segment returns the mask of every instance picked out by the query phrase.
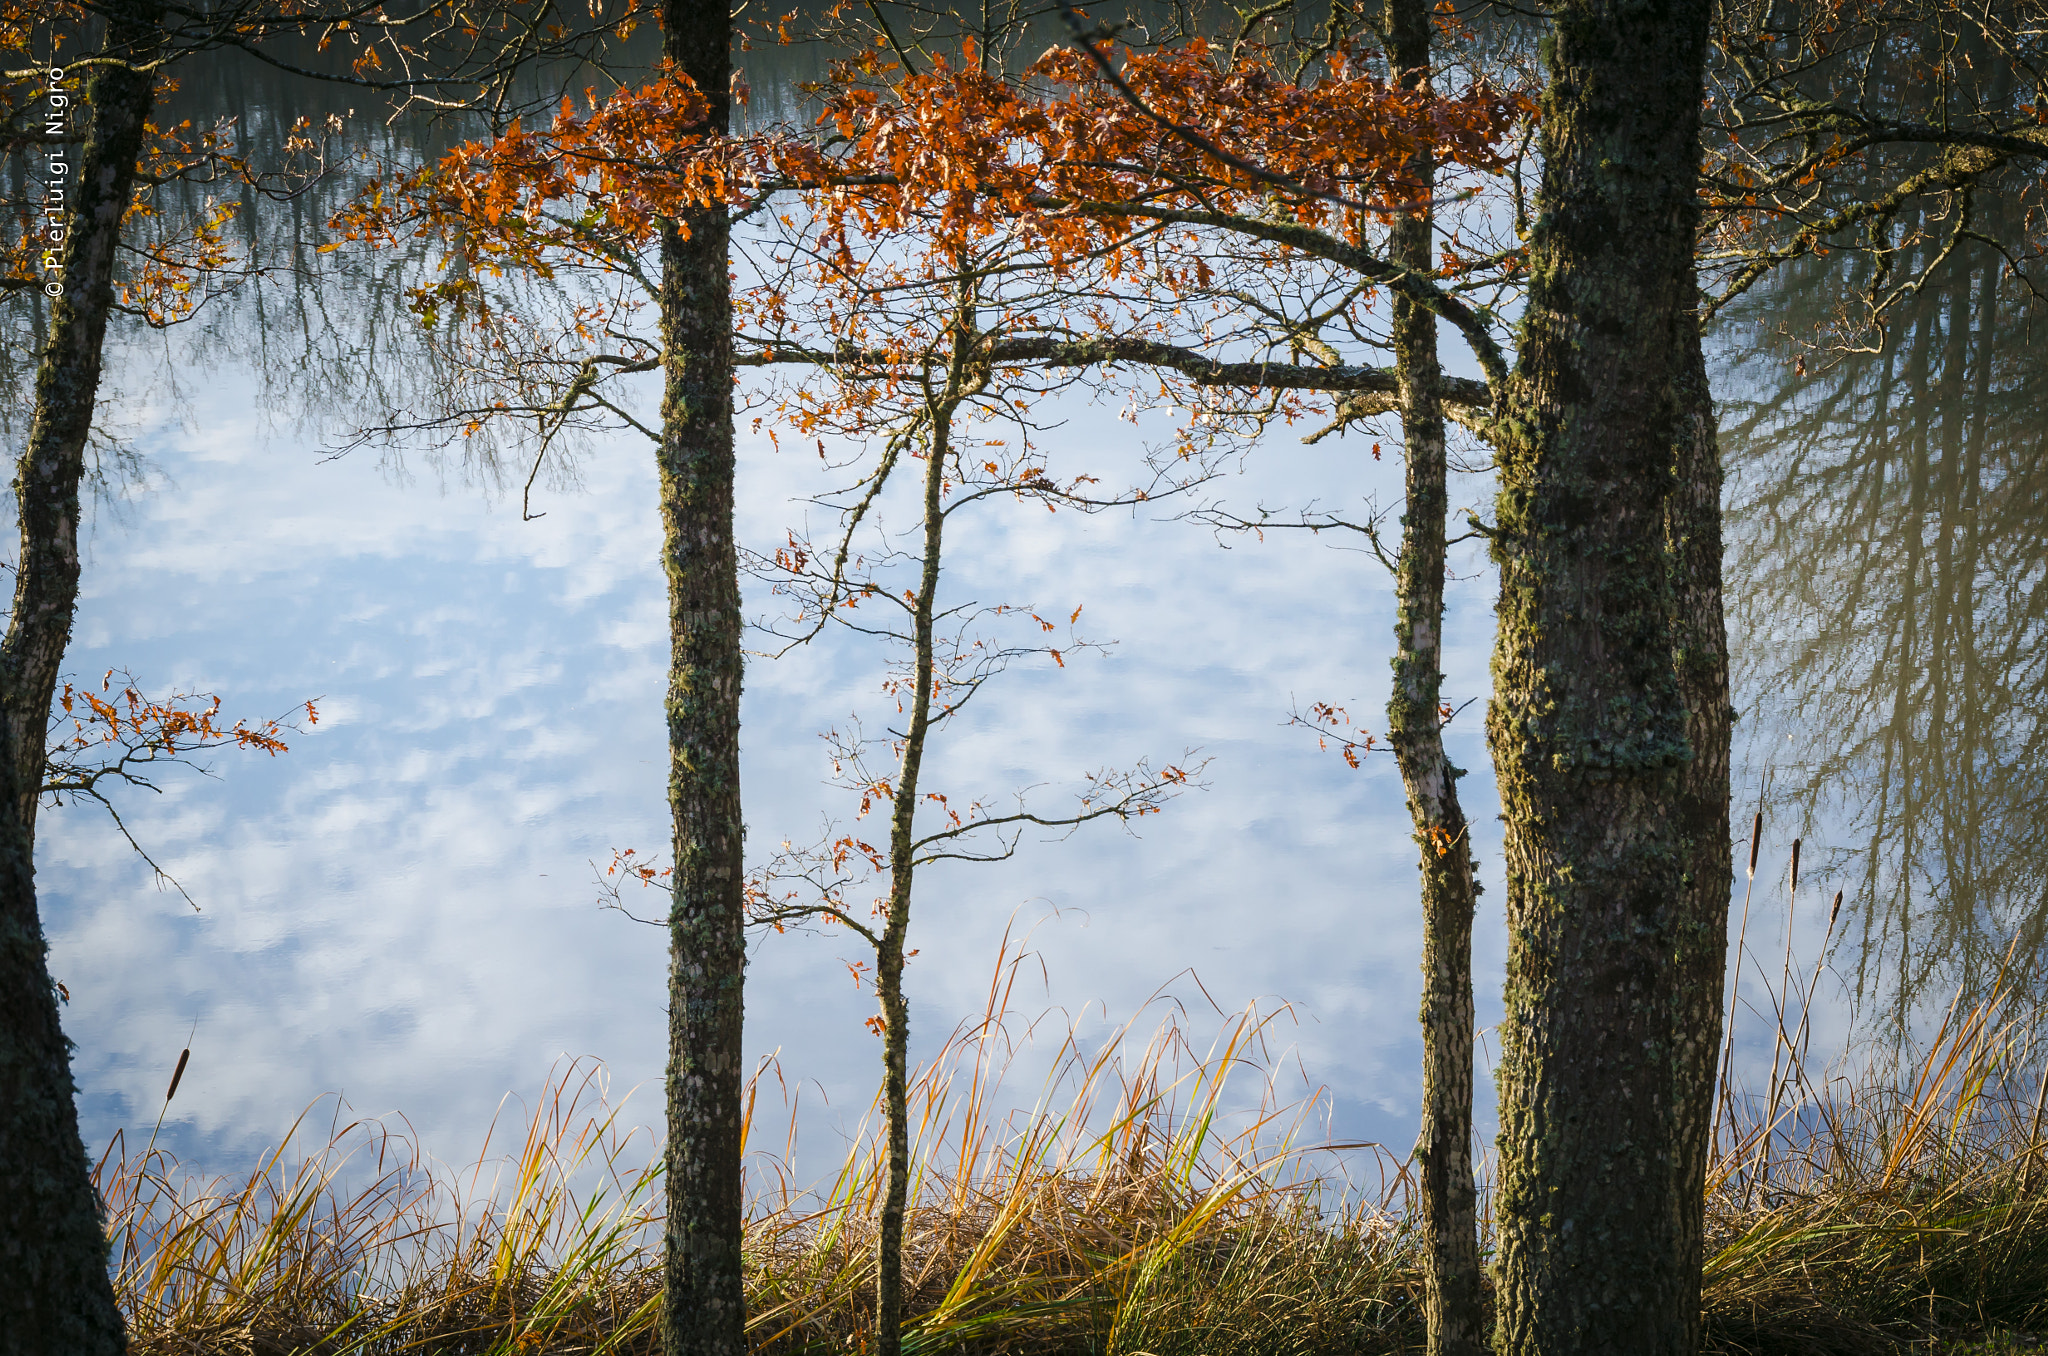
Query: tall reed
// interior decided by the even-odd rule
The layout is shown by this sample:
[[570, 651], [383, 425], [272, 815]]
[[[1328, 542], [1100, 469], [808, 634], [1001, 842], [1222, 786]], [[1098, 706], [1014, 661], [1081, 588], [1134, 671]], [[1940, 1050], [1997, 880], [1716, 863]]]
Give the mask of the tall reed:
[[[1749, 1353], [1859, 1353], [1931, 1349], [1969, 1336], [2048, 1327], [2048, 1175], [2036, 1173], [2048, 1079], [2033, 1056], [2043, 1014], [2022, 1006], [2013, 978], [2017, 937], [1987, 995], [1967, 1008], [1959, 991], [1924, 1047], [1903, 1065], [1852, 1064], [1853, 1050], [1818, 1068], [1810, 1058], [1811, 1012], [1844, 898], [1836, 892], [1810, 976], [1795, 967], [1789, 942], [1778, 985], [1761, 985], [1773, 1038], [1773, 1065], [1762, 1097], [1749, 1095], [1724, 1056], [1714, 1151], [1709, 1167], [1703, 1309], [1710, 1350]], [[1796, 894], [1799, 845], [1795, 842], [1789, 877]], [[1738, 937], [1737, 963], [1750, 953]]]

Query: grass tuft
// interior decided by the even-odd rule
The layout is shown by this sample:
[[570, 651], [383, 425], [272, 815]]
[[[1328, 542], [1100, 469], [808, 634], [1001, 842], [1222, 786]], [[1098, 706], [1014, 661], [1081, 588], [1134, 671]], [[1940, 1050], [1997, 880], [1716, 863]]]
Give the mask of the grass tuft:
[[[1901, 1350], [2028, 1350], [2033, 1329], [2048, 1328], [2048, 1175], [2040, 1114], [2047, 1085], [2029, 1059], [2037, 1022], [2014, 1012], [2013, 992], [2002, 980], [1983, 1001], [1965, 1012], [1953, 1003], [1934, 1037], [1902, 1079], [1869, 1069], [1860, 1077], [1814, 1077], [1797, 1061], [1760, 1101], [1725, 1092], [1728, 1131], [1710, 1171], [1704, 1305], [1710, 1349], [1730, 1353], [1863, 1353]], [[1796, 1049], [1782, 1012], [1777, 1015], [1782, 1045]]]

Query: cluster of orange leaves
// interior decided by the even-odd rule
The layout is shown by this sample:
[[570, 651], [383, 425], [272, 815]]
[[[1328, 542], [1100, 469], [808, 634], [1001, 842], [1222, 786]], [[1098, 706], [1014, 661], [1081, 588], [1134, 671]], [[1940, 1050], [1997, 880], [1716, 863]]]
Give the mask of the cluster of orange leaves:
[[[32, 147], [45, 110], [40, 105], [44, 88], [43, 73], [50, 61], [63, 61], [63, 48], [76, 32], [81, 13], [74, 4], [31, 5], [18, 0], [0, 0], [0, 70], [21, 73], [22, 78], [0, 81], [0, 101], [4, 101], [8, 133], [4, 147], [10, 152]], [[38, 281], [42, 246], [39, 194], [23, 193], [6, 214], [7, 235], [0, 247], [0, 290], [11, 292], [27, 289]], [[33, 179], [43, 178], [38, 153], [30, 148]]]
[[[433, 165], [375, 184], [333, 220], [343, 238], [390, 246], [406, 235], [444, 239], [467, 262], [493, 271], [515, 266], [546, 277], [563, 251], [587, 260], [645, 246], [663, 226], [714, 205], [747, 203], [776, 188], [806, 191], [830, 238], [915, 231], [939, 252], [1001, 229], [1054, 262], [1111, 252], [1133, 222], [1117, 208], [1224, 211], [1275, 201], [1274, 185], [1210, 156], [1134, 107], [1077, 52], [1055, 47], [1015, 80], [980, 69], [974, 54], [910, 74], [873, 52], [840, 64], [822, 88], [821, 138], [799, 135], [720, 137], [707, 132], [707, 102], [687, 77], [669, 70], [647, 85], [563, 105], [545, 130], [514, 124], [501, 137], [462, 144]], [[1337, 52], [1323, 78], [1297, 85], [1266, 50], [1250, 45], [1229, 56], [1199, 38], [1167, 50], [1123, 54], [1122, 75], [1153, 112], [1300, 187], [1276, 196], [1293, 221], [1359, 236], [1369, 218], [1394, 216], [1419, 191], [1405, 168], [1416, 149], [1430, 147], [1439, 162], [1491, 173], [1505, 166], [1504, 139], [1536, 111], [1525, 96], [1480, 85], [1453, 96], [1395, 89]], [[423, 310], [475, 286], [459, 269], [446, 282], [415, 295]]]
[[[874, 56], [841, 67], [823, 115], [844, 143], [813, 163], [816, 176], [884, 177], [887, 182], [831, 188], [823, 204], [834, 227], [849, 216], [868, 233], [897, 231], [936, 209], [939, 238], [956, 241], [1022, 222], [1029, 243], [1057, 258], [1094, 250], [1101, 230], [1126, 226], [1113, 209], [1119, 204], [1227, 210], [1271, 194], [1273, 184], [1214, 157], [1134, 107], [1080, 52], [1057, 46], [1014, 81], [978, 69], [971, 47], [958, 69], [946, 63], [876, 86], [893, 72]], [[1249, 46], [1228, 57], [1200, 38], [1159, 52], [1126, 52], [1120, 73], [1139, 99], [1155, 115], [1302, 189], [1285, 197], [1285, 209], [1301, 224], [1324, 227], [1340, 209], [1325, 194], [1395, 210], [1420, 190], [1406, 169], [1414, 152], [1427, 146], [1443, 161], [1492, 172], [1505, 164], [1499, 145], [1516, 123], [1535, 112], [1526, 99], [1480, 86], [1454, 97], [1399, 90], [1356, 67], [1349, 52], [1336, 52], [1323, 79], [1295, 84], [1265, 49]]]
[[1340, 754], [1351, 769], [1356, 770], [1362, 766], [1362, 758], [1377, 746], [1377, 736], [1353, 726], [1345, 709], [1324, 701], [1313, 702], [1306, 717], [1296, 716], [1293, 722], [1317, 731], [1319, 749], [1328, 750], [1332, 739], [1336, 740]]
[[[197, 215], [159, 231], [155, 239], [136, 243], [139, 262], [117, 281], [119, 302], [158, 327], [189, 317], [202, 298], [201, 280], [229, 268], [235, 259], [225, 231], [238, 212], [235, 202], [210, 200]], [[124, 237], [134, 241], [147, 223], [165, 224], [155, 204], [157, 184], [198, 172], [238, 182], [250, 182], [256, 174], [235, 152], [227, 125], [196, 128], [187, 120], [172, 125], [146, 124], [143, 150], [137, 165], [138, 180], [122, 220]], [[13, 214], [13, 232], [0, 250], [0, 275], [10, 290], [32, 285], [42, 276], [40, 260], [45, 243], [35, 205], [24, 201]], [[7, 82], [6, 97], [10, 109], [30, 109], [34, 116], [16, 112], [15, 123], [41, 124], [44, 73], [40, 64], [28, 72], [33, 78]], [[70, 154], [72, 174], [78, 171], [87, 111], [82, 78], [73, 74], [62, 87], [70, 101], [62, 112], [74, 144]], [[21, 23], [21, 10], [0, 5], [0, 52], [9, 66], [28, 57], [31, 34]], [[159, 74], [155, 97], [160, 103], [176, 90], [176, 81]]]
[[[220, 715], [221, 699], [212, 695], [204, 706], [187, 706], [179, 703], [196, 699], [179, 695], [167, 702], [150, 699], [131, 683], [115, 691], [112, 685], [113, 670], [108, 671], [98, 692], [66, 682], [58, 699], [71, 730], [50, 748], [53, 760], [105, 745], [154, 749], [171, 756], [227, 745], [258, 750], [274, 756], [289, 749], [281, 736], [288, 727], [276, 718], [252, 726], [241, 719], [227, 726]], [[314, 701], [303, 703], [307, 724], [317, 724], [319, 716]]]
[[[687, 77], [668, 72], [652, 83], [599, 100], [590, 92], [587, 114], [565, 98], [551, 126], [536, 131], [515, 120], [500, 138], [462, 143], [437, 162], [387, 184], [374, 180], [361, 197], [334, 218], [344, 238], [393, 245], [408, 225], [417, 236], [450, 236], [471, 264], [497, 272], [513, 266], [547, 278], [555, 251], [580, 241], [633, 249], [652, 240], [664, 220], [733, 196], [743, 143], [706, 135], [708, 104]], [[552, 208], [574, 202], [580, 213], [568, 227], [551, 219]]]
[[[197, 215], [178, 223], [155, 240], [138, 245], [139, 263], [117, 282], [119, 300], [155, 327], [171, 324], [190, 316], [202, 300], [201, 281], [230, 267], [236, 258], [225, 231], [239, 213], [236, 201], [208, 199]], [[225, 127], [194, 128], [188, 120], [166, 127], [147, 123], [144, 155], [137, 166], [141, 181], [123, 217], [123, 234], [132, 239], [143, 221], [160, 219], [151, 185], [204, 165], [238, 181], [252, 181], [256, 172], [233, 152], [232, 141]]]
[[612, 863], [604, 873], [609, 876], [622, 874], [627, 877], [638, 880], [643, 886], [654, 885], [671, 873], [672, 868], [657, 868], [647, 859], [641, 856], [636, 848], [614, 849]]

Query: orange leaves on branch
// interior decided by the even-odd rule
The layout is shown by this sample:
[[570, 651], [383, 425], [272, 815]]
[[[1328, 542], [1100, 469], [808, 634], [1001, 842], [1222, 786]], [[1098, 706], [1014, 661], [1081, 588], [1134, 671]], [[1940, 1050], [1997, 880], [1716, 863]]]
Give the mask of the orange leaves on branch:
[[[1365, 202], [1384, 217], [1413, 207], [1409, 157], [1427, 146], [1441, 163], [1493, 174], [1506, 166], [1505, 138], [1536, 112], [1527, 98], [1480, 84], [1451, 97], [1394, 88], [1337, 55], [1326, 79], [1296, 85], [1265, 50], [1247, 45], [1229, 57], [1200, 39], [1157, 52], [1126, 52], [1122, 75], [1154, 112], [1302, 189], [1292, 194], [1211, 156], [1137, 110], [1075, 51], [1057, 47], [1016, 79], [940, 58], [925, 72], [905, 73], [873, 51], [840, 63], [824, 87], [820, 126], [828, 138], [711, 136], [703, 94], [675, 71], [578, 108], [567, 98], [544, 130], [515, 123], [500, 137], [462, 144], [430, 167], [368, 189], [332, 223], [348, 237], [386, 246], [407, 235], [446, 239], [458, 262], [493, 270], [516, 266], [546, 277], [561, 250], [590, 257], [646, 246], [664, 222], [781, 187], [807, 192], [840, 265], [854, 266], [849, 231], [873, 238], [914, 228], [938, 257], [1002, 230], [1055, 264], [1100, 255], [1113, 275], [1127, 265], [1116, 249], [1134, 224], [1116, 208], [1282, 211], [1301, 224], [1324, 226], [1341, 210], [1328, 195]], [[474, 288], [460, 266], [439, 290]]]
[[880, 850], [864, 841], [845, 835], [832, 843], [830, 857], [834, 870], [842, 870], [857, 855], [869, 868], [877, 872], [883, 871], [886, 864]]
[[[196, 753], [229, 746], [257, 750], [273, 756], [288, 750], [282, 734], [299, 727], [281, 718], [255, 723], [239, 720], [229, 725], [220, 714], [221, 700], [209, 694], [178, 693], [163, 702], [147, 697], [125, 673], [118, 688], [109, 669], [97, 690], [66, 681], [57, 696], [46, 735], [40, 792], [61, 805], [66, 795], [99, 801], [128, 842], [162, 881], [185, 893], [137, 841], [102, 785], [107, 779], [156, 791], [150, 770], [164, 764], [186, 762]], [[317, 723], [317, 706], [311, 700], [303, 704], [307, 723]]]
[[[251, 724], [242, 719], [228, 726], [220, 715], [221, 698], [204, 694], [177, 694], [165, 702], [147, 698], [130, 680], [115, 690], [109, 669], [98, 692], [66, 681], [56, 699], [63, 715], [55, 721], [48, 754], [52, 767], [77, 765], [82, 754], [108, 745], [134, 752], [146, 751], [150, 757], [177, 757], [210, 748], [231, 746], [257, 750], [273, 756], [289, 750], [281, 735], [291, 727], [277, 719]], [[314, 701], [303, 703], [308, 724], [318, 723]]]
[[628, 848], [623, 850], [614, 849], [612, 862], [605, 870], [605, 876], [636, 880], [643, 886], [658, 886], [660, 882], [671, 874], [672, 868], [656, 868], [651, 861], [640, 855], [636, 849]]
[[[246, 187], [262, 186], [281, 177], [261, 174], [237, 153], [232, 118], [197, 127], [189, 119], [173, 124], [146, 123], [133, 194], [123, 214], [123, 244], [134, 259], [116, 280], [118, 303], [157, 328], [181, 322], [223, 289], [223, 281], [247, 275], [250, 266], [230, 246], [226, 230], [239, 213], [235, 201], [209, 196], [195, 212], [172, 219], [159, 210], [161, 186], [176, 181]], [[156, 94], [161, 100], [177, 88], [174, 81], [159, 75]], [[302, 177], [295, 171], [281, 178]]]
[[1493, 173], [1506, 167], [1503, 143], [1513, 128], [1536, 114], [1529, 99], [1480, 84], [1455, 97], [1399, 90], [1337, 58], [1330, 76], [1307, 86], [1290, 81], [1269, 52], [1247, 45], [1231, 57], [1197, 39], [1161, 52], [1126, 52], [1121, 75], [1149, 110], [1273, 176], [1300, 184], [1291, 194], [1208, 153], [1133, 106], [1077, 51], [1056, 47], [1013, 82], [965, 61], [957, 68], [944, 61], [880, 87], [889, 70], [874, 53], [840, 64], [821, 120], [840, 138], [829, 159], [819, 153], [807, 168], [793, 149], [780, 160], [785, 176], [816, 183], [820, 208], [836, 232], [850, 221], [866, 234], [887, 233], [931, 213], [939, 239], [955, 244], [1022, 224], [1028, 246], [1071, 259], [1130, 229], [1114, 212], [1118, 204], [1225, 211], [1271, 198], [1299, 223], [1322, 226], [1339, 210], [1328, 194], [1398, 213], [1421, 191], [1407, 169], [1414, 152], [1427, 146], [1441, 162]]
[[639, 248], [654, 240], [663, 223], [709, 204], [724, 202], [740, 190], [744, 143], [708, 135], [709, 104], [687, 76], [665, 70], [654, 81], [601, 98], [586, 90], [587, 111], [565, 97], [550, 125], [534, 130], [516, 119], [501, 137], [462, 143], [432, 165], [390, 182], [374, 182], [330, 223], [347, 239], [388, 246], [407, 235], [449, 241], [459, 265], [448, 282], [428, 293], [462, 291], [471, 266], [496, 272], [514, 266], [548, 277], [553, 256], [564, 250], [590, 257]]
[[1355, 771], [1362, 766], [1363, 758], [1377, 746], [1377, 737], [1361, 728], [1354, 726], [1345, 708], [1326, 702], [1313, 702], [1306, 714], [1297, 710], [1291, 713], [1287, 724], [1313, 730], [1318, 735], [1318, 749], [1327, 750], [1334, 744], [1348, 766]]
[[858, 789], [861, 797], [860, 801], [859, 816], [864, 817], [869, 814], [875, 804], [884, 800], [893, 800], [895, 791], [891, 780], [885, 777], [864, 782]]
[[800, 542], [794, 532], [786, 532], [787, 544], [775, 552], [775, 563], [778, 569], [793, 575], [801, 575], [807, 570], [811, 561], [811, 554], [807, 543]]
[[[960, 812], [952, 808], [948, 798], [944, 793], [928, 792], [922, 798], [929, 802], [936, 803], [945, 813], [949, 823], [954, 827], [962, 827], [967, 821]], [[977, 802], [969, 808], [969, 816], [981, 814], [982, 810], [981, 803]], [[880, 864], [877, 860], [877, 870]]]
[[[39, 793], [61, 806], [66, 796], [96, 800], [160, 882], [177, 889], [196, 910], [199, 904], [155, 861], [130, 830], [102, 783], [110, 780], [150, 790], [160, 789], [151, 778], [153, 769], [168, 763], [189, 763], [193, 754], [227, 746], [257, 750], [273, 756], [288, 750], [282, 734], [299, 727], [282, 718], [252, 724], [241, 719], [229, 725], [220, 714], [221, 700], [210, 694], [179, 693], [161, 701], [147, 697], [125, 672], [118, 688], [109, 669], [97, 690], [66, 681], [57, 695], [45, 736], [44, 761]], [[308, 724], [317, 722], [317, 706], [310, 700], [303, 705]]]
[[[224, 233], [239, 211], [233, 202], [209, 202], [175, 236], [136, 247], [139, 262], [116, 282], [120, 304], [140, 314], [153, 328], [167, 326], [189, 317], [206, 298], [205, 282], [232, 269], [238, 261]], [[139, 208], [131, 208], [131, 217], [144, 212]]]
[[[1153, 53], [1129, 52], [1123, 68], [1124, 78], [1148, 109], [1276, 176], [1295, 180], [1308, 190], [1357, 196], [1358, 189], [1408, 191], [1405, 163], [1415, 150], [1427, 146], [1444, 162], [1492, 171], [1506, 164], [1497, 146], [1515, 124], [1534, 113], [1527, 101], [1480, 84], [1464, 95], [1441, 97], [1395, 89], [1352, 63], [1350, 52], [1338, 51], [1325, 78], [1304, 86], [1289, 79], [1268, 51], [1248, 46], [1227, 63], [1203, 40]], [[1076, 90], [1074, 114], [1058, 120], [1070, 158], [1116, 150], [1121, 169], [1209, 176], [1241, 193], [1266, 193], [1272, 185], [1254, 181], [1136, 112], [1117, 92], [1102, 85], [1086, 57], [1064, 46], [1040, 61], [1039, 72]]]

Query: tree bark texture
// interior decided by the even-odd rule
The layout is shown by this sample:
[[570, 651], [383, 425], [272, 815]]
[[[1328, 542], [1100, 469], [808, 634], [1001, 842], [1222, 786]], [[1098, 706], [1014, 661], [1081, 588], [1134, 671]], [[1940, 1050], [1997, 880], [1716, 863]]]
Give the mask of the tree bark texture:
[[[670, 931], [670, 1051], [666, 1082], [667, 1109], [664, 1349], [668, 1356], [741, 1356], [745, 1351], [742, 1239], [744, 892], [743, 825], [738, 766], [742, 623], [733, 522], [735, 460], [727, 217], [713, 204], [666, 225], [661, 241], [662, 438], [658, 456], [665, 573], [670, 607], [671, 665], [666, 697], [674, 860]], [[665, 56], [710, 100], [709, 132], [726, 132], [731, 65], [728, 7], [699, 0], [667, 0], [662, 11]]]
[[[35, 375], [35, 412], [15, 476], [21, 538], [13, 607], [0, 655], [0, 952], [0, 1352], [7, 1356], [98, 1356], [126, 1351], [124, 1331], [108, 1277], [105, 1226], [78, 1126], [72, 1077], [38, 912], [33, 863], [35, 822], [51, 702], [71, 631], [80, 578], [78, 545], [79, 487], [101, 369], [101, 352], [113, 296], [114, 260], [153, 101], [154, 74], [109, 64], [98, 68], [87, 93], [87, 137], [71, 184], [62, 292], [52, 304], [50, 331]], [[107, 53], [129, 59], [147, 54], [158, 36], [160, 11], [154, 4], [128, 4], [109, 13]]]
[[1502, 1030], [1495, 1347], [1504, 1356], [1689, 1354], [1697, 1332], [1698, 1201], [1688, 1198], [1689, 1137], [1704, 1133], [1687, 981], [1678, 971], [1704, 935], [1687, 879], [1685, 799], [1690, 751], [1685, 691], [1673, 663], [1673, 588], [1666, 547], [1666, 512], [1686, 410], [1680, 320], [1693, 310], [1699, 107], [1708, 9], [1703, 0], [1575, 0], [1552, 9], [1541, 132], [1542, 171], [1519, 356], [1499, 417], [1500, 476], [1495, 553], [1502, 579], [1488, 727], [1504, 813], [1509, 947]]
[[1722, 582], [1722, 470], [1716, 422], [1697, 317], [1688, 312], [1679, 317], [1679, 422], [1674, 455], [1675, 484], [1666, 508], [1666, 533], [1672, 577], [1674, 669], [1685, 708], [1690, 758], [1681, 771], [1678, 803], [1683, 901], [1676, 939], [1678, 1089], [1679, 1202], [1689, 1213], [1680, 1230], [1682, 1278], [1688, 1287], [1682, 1310], [1692, 1324], [1687, 1350], [1698, 1350], [1705, 1179], [1714, 1119], [1732, 877], [1730, 808], [1732, 723]]
[[[1393, 305], [1393, 340], [1406, 464], [1405, 505], [1397, 569], [1394, 680], [1388, 711], [1389, 740], [1401, 772], [1420, 854], [1420, 891], [1423, 920], [1423, 1080], [1420, 1130], [1416, 1146], [1429, 1356], [1480, 1356], [1486, 1341], [1474, 1174], [1471, 1156], [1474, 1029], [1471, 938], [1478, 886], [1456, 782], [1462, 774], [1445, 753], [1441, 707], [1441, 670], [1448, 502], [1446, 437], [1436, 319], [1430, 310], [1397, 293]], [[1398, 87], [1426, 90], [1430, 87], [1431, 0], [1389, 0], [1385, 13], [1391, 74]], [[1388, 247], [1394, 263], [1424, 271], [1432, 268], [1433, 217], [1428, 211], [1396, 221]], [[1434, 190], [1435, 160], [1426, 147], [1408, 162], [1424, 199]]]

